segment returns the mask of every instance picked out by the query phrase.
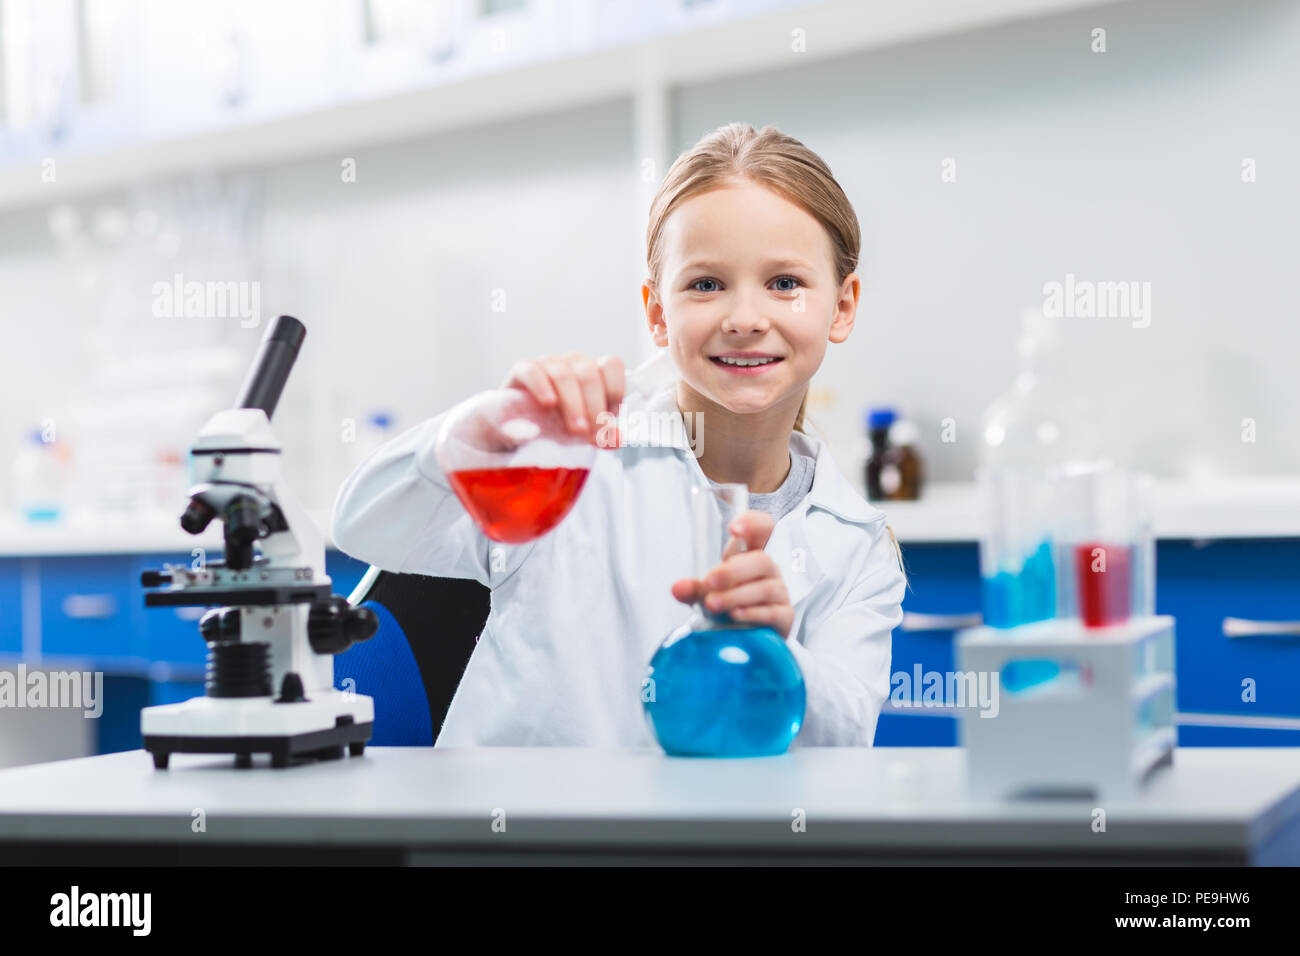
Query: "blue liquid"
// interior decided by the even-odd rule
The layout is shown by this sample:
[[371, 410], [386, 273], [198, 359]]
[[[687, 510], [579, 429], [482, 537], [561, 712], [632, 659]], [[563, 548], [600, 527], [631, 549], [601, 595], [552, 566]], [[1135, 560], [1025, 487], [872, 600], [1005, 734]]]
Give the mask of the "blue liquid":
[[724, 626], [691, 631], [679, 638], [670, 638], [656, 651], [650, 663], [650, 698], [644, 701], [645, 710], [661, 746], [669, 755], [731, 757], [775, 755], [786, 752], [799, 730], [805, 715], [806, 693], [802, 674], [784, 639], [768, 627]]
[[1064, 668], [1056, 661], [1048, 659], [1020, 659], [1008, 662], [1001, 671], [1000, 681], [1002, 688], [1011, 693], [1020, 693], [1063, 678], [1073, 678], [1073, 683], [1077, 685], [1077, 668], [1068, 666]]
[[983, 621], [991, 627], [1006, 628], [1055, 617], [1055, 570], [1050, 542], [1044, 540], [1026, 560], [1020, 573], [999, 572], [982, 580]]

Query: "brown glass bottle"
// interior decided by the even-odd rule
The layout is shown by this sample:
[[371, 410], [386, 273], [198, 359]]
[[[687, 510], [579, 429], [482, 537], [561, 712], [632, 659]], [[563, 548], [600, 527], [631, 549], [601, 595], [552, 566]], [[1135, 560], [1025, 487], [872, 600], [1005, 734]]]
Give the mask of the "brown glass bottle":
[[900, 421], [892, 426], [880, 469], [880, 486], [886, 500], [910, 501], [919, 499], [923, 480], [923, 468], [922, 461], [915, 447], [916, 429], [910, 422]]
[[887, 408], [875, 408], [869, 410], [866, 423], [871, 446], [870, 452], [864, 466], [865, 483], [868, 501], [888, 500], [888, 496], [882, 485], [882, 472], [885, 466], [889, 443], [888, 438], [890, 428], [895, 420], [894, 410]]

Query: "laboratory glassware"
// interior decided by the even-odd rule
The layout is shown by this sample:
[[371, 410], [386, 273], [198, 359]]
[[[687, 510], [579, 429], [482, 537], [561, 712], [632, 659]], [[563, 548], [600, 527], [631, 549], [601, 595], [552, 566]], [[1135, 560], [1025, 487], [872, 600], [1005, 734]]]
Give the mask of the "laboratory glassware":
[[1150, 514], [1150, 477], [1117, 466], [1109, 459], [1065, 466], [1058, 477], [1059, 501], [1058, 526], [1062, 571], [1058, 581], [1058, 608], [1062, 616], [1077, 617], [1087, 629], [1125, 623], [1130, 618], [1154, 614], [1154, 544]]
[[1056, 558], [1054, 554], [1053, 523], [1055, 489], [1049, 473], [1021, 468], [982, 466], [977, 470], [977, 483], [980, 490], [986, 523], [979, 544], [983, 621], [991, 627], [1006, 628], [1056, 617]]
[[13, 495], [17, 509], [26, 520], [33, 523], [55, 522], [60, 519], [65, 510], [71, 463], [71, 456], [65, 442], [56, 442], [41, 428], [30, 429], [21, 450], [15, 455], [12, 465], [12, 479]]
[[[734, 757], [784, 754], [799, 731], [805, 715], [806, 691], [802, 673], [785, 640], [771, 627], [735, 621], [728, 612], [709, 611], [698, 601], [688, 621], [671, 633], [653, 655], [642, 695], [646, 716], [660, 745], [669, 755]], [[697, 580], [705, 578], [719, 563], [730, 537], [727, 528], [748, 506], [748, 493], [745, 484], [694, 485], [690, 493]]]
[[1058, 551], [1054, 534], [1058, 490], [1054, 476], [1064, 462], [1095, 457], [1095, 447], [1107, 437], [1093, 425], [1090, 411], [1096, 403], [1095, 383], [1082, 376], [1079, 361], [1067, 345], [1061, 319], [1046, 317], [1040, 308], [1022, 309], [1017, 347], [1020, 367], [1011, 389], [991, 402], [982, 419], [976, 475], [985, 522], [979, 553], [984, 621], [992, 627], [1008, 628], [1057, 616]]
[[545, 407], [523, 388], [504, 388], [477, 393], [450, 411], [441, 426], [436, 443], [436, 458], [461, 503], [488, 537], [502, 543], [526, 543], [552, 530], [572, 509], [594, 463], [596, 447], [588, 437], [571, 433], [558, 406]]

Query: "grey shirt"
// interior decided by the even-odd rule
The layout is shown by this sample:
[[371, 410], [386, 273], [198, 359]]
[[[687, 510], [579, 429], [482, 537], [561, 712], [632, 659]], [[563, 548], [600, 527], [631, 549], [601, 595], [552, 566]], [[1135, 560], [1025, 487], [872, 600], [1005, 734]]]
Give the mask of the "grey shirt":
[[[794, 509], [797, 505], [811, 490], [815, 473], [815, 462], [813, 458], [791, 451], [791, 467], [781, 486], [775, 491], [768, 493], [749, 493], [749, 508], [771, 514], [775, 523]], [[709, 480], [715, 487], [720, 483]]]

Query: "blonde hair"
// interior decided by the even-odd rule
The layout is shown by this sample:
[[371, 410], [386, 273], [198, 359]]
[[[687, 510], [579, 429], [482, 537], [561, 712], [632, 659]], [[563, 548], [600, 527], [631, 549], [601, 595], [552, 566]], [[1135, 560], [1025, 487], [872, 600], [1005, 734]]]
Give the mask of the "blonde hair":
[[[668, 215], [689, 198], [742, 180], [762, 185], [811, 214], [825, 229], [831, 241], [835, 273], [840, 284], [857, 268], [861, 241], [859, 224], [854, 208], [824, 161], [799, 141], [768, 125], [759, 130], [748, 124], [733, 121], [708, 133], [672, 164], [651, 205], [647, 235], [647, 262], [651, 284], [658, 288], [662, 265], [661, 236]], [[793, 428], [803, 433], [808, 393], [806, 389]]]
[[900, 544], [891, 527], [886, 523], [885, 528], [889, 535], [898, 566], [903, 578], [905, 589], [910, 590], [910, 585]]

